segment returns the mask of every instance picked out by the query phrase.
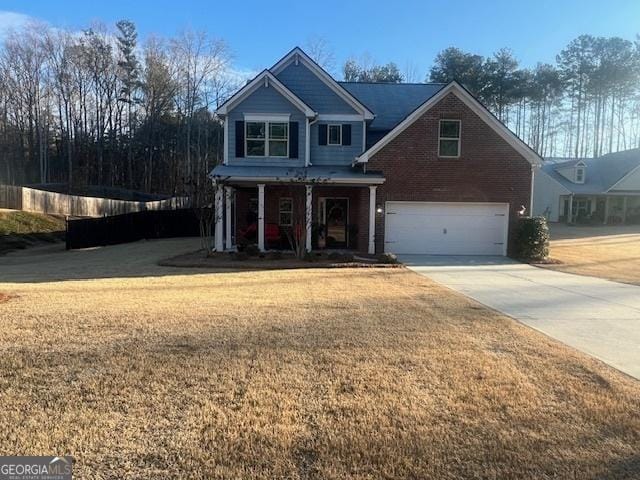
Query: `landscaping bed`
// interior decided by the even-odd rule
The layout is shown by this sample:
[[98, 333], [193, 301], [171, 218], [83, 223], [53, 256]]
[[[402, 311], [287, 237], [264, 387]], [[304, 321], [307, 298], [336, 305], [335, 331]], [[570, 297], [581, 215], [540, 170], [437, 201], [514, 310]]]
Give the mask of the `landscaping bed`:
[[188, 268], [233, 269], [256, 269], [260, 270], [314, 268], [395, 268], [403, 266], [393, 256], [381, 255], [370, 255], [335, 252], [312, 252], [303, 259], [296, 258], [293, 253], [277, 251], [256, 253], [251, 255], [244, 252], [229, 252], [206, 255], [203, 249], [202, 250], [179, 255], [162, 260], [157, 263], [161, 266]]

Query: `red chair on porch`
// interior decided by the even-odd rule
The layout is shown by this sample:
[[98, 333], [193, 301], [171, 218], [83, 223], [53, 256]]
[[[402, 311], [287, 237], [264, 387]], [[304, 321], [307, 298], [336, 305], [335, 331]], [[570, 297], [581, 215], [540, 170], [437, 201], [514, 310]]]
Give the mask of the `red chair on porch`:
[[[265, 223], [265, 244], [267, 248], [275, 246], [280, 247], [282, 242], [282, 233], [278, 224], [272, 223]], [[239, 232], [240, 236], [250, 243], [257, 243], [258, 231], [257, 223], [252, 223]]]

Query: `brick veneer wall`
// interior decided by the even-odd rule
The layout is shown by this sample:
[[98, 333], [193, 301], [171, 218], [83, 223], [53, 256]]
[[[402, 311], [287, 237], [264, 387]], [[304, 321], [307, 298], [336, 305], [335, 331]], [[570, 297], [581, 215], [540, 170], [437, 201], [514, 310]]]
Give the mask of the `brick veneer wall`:
[[[531, 164], [523, 157], [457, 97], [452, 92], [435, 105], [371, 158], [366, 170], [382, 172], [386, 178], [385, 183], [377, 188], [377, 203], [383, 205], [387, 201], [484, 202], [501, 202], [510, 204], [510, 220], [509, 253], [512, 249], [514, 221], [522, 205], [529, 209], [531, 189]], [[438, 158], [438, 132], [440, 119], [461, 119], [461, 158]], [[384, 251], [384, 214], [376, 216], [376, 249], [378, 253]]]

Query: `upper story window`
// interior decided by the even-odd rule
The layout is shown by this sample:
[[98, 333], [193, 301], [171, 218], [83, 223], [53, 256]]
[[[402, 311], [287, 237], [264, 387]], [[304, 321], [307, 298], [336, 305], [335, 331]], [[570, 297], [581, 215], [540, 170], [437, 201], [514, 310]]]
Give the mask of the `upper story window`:
[[460, 140], [461, 120], [454, 120], [442, 119], [439, 124], [439, 140], [438, 153], [439, 157], [452, 158], [456, 158], [460, 156]]
[[342, 125], [340, 124], [335, 125], [331, 124], [328, 125], [327, 134], [328, 134], [327, 143], [329, 145], [342, 145]]
[[253, 121], [246, 121], [246, 153], [247, 157], [288, 157], [289, 151], [289, 124], [285, 122]]
[[575, 175], [575, 179], [576, 183], [583, 184], [585, 181], [585, 167], [583, 166], [579, 166], [577, 167], [576, 168]]
[[352, 123], [346, 123], [342, 124], [334, 123], [322, 123], [318, 125], [318, 145], [323, 146], [351, 146], [352, 142]]

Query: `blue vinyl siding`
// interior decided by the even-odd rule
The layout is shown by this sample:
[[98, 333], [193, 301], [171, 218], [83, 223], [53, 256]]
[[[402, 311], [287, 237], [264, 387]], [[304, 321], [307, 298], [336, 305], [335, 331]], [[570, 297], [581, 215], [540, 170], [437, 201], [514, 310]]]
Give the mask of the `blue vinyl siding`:
[[[228, 115], [229, 127], [228, 131], [229, 165], [260, 166], [304, 166], [305, 162], [306, 128], [306, 118], [303, 113], [272, 86], [267, 87], [261, 86], [254, 92], [235, 107]], [[251, 157], [237, 158], [235, 154], [235, 121], [244, 121], [244, 114], [290, 114], [290, 122], [298, 122], [298, 143], [299, 147], [298, 158]]]
[[297, 66], [293, 61], [277, 75], [277, 78], [301, 99], [318, 113], [325, 114], [357, 114], [357, 112], [310, 70], [300, 62]]
[[[311, 125], [310, 137], [311, 137], [310, 153], [312, 165], [351, 165], [356, 156], [363, 152], [362, 144], [363, 122], [330, 122], [320, 121]], [[319, 124], [351, 124], [351, 146], [322, 145], [318, 145], [318, 140]]]

